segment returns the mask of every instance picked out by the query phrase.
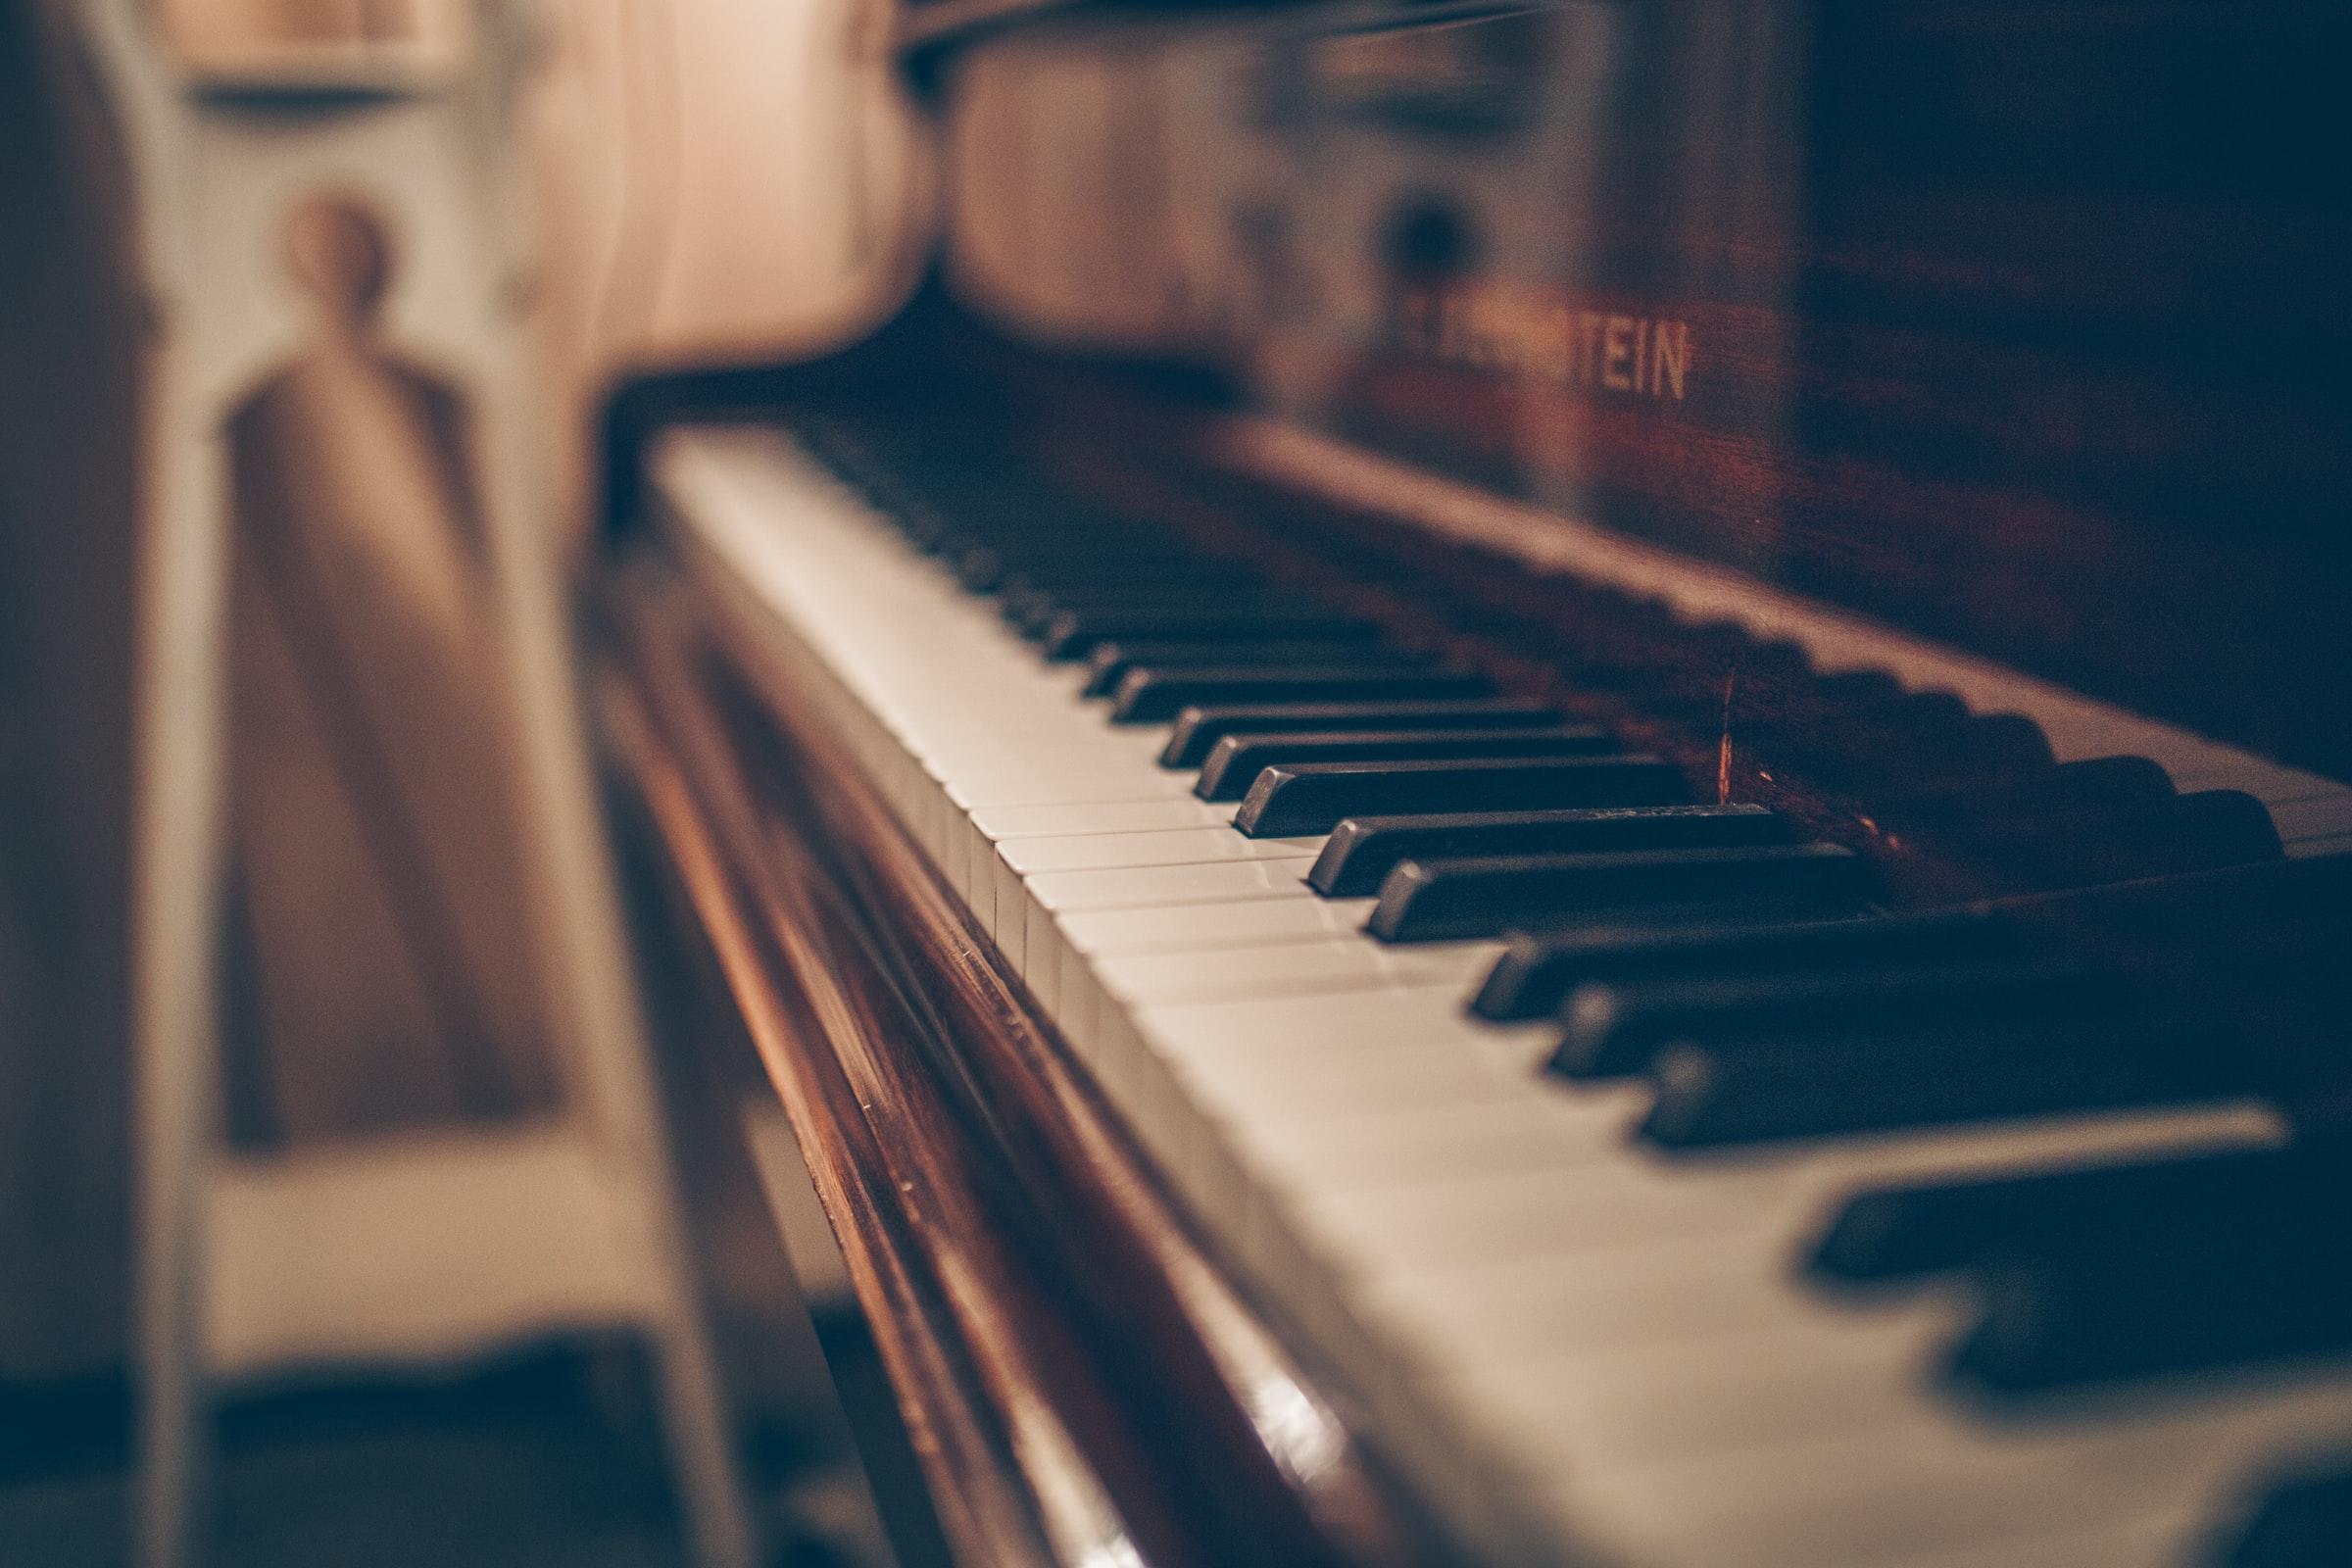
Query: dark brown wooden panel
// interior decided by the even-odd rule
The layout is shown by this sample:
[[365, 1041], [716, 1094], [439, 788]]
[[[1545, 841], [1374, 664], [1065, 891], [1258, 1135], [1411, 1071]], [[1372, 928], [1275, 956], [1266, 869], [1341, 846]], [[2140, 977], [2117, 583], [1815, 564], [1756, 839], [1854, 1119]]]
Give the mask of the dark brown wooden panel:
[[[1055, 340], [1136, 342], [1136, 299], [1166, 291], [1160, 345], [1232, 368], [1254, 402], [1398, 456], [1679, 546], [2297, 763], [2352, 775], [2352, 730], [2339, 719], [2352, 662], [2342, 605], [2352, 586], [2352, 186], [2341, 167], [2352, 11], [2278, 0], [1565, 0], [1530, 7], [1298, 8], [1141, 70], [1138, 41], [1105, 29], [1021, 43], [1167, 101], [1162, 113], [1102, 135], [1153, 139], [1152, 192], [1088, 181], [1083, 148], [1054, 147], [1065, 203], [1041, 179], [1021, 217], [1032, 255], [1135, 256], [1102, 226], [1174, 236], [1167, 275], [1145, 286], [1065, 267], [974, 281], [974, 303], [1020, 329], [1051, 322]], [[1130, 305], [1092, 315], [1086, 296], [1125, 288]]]

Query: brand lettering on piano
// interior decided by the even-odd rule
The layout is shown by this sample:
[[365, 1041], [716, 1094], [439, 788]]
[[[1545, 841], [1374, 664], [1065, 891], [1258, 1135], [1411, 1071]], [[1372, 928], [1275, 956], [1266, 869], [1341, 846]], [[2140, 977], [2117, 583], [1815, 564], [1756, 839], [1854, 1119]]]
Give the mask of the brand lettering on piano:
[[1692, 352], [1690, 326], [1686, 320], [1590, 309], [1526, 289], [1481, 283], [1457, 288], [1416, 290], [1406, 296], [1396, 329], [1403, 351], [1445, 364], [1541, 379], [1556, 386], [1681, 402], [1686, 397]]

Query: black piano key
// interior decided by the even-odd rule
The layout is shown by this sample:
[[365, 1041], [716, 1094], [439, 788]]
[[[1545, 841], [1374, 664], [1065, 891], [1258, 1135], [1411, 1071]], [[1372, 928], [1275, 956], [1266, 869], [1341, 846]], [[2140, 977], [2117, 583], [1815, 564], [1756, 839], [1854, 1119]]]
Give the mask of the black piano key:
[[1823, 1278], [1857, 1282], [1906, 1278], [1960, 1269], [2005, 1253], [2063, 1253], [2128, 1227], [2162, 1230], [2182, 1213], [2211, 1219], [2265, 1206], [2315, 1181], [2348, 1185], [2352, 1156], [2339, 1145], [2327, 1148], [2227, 1148], [2157, 1160], [2076, 1166], [1951, 1182], [1923, 1182], [1860, 1191], [1840, 1202], [1804, 1257], [1808, 1270]]
[[1774, 760], [1774, 765], [1832, 788], [1871, 792], [1916, 790], [1953, 781], [2038, 777], [2054, 765], [2053, 756], [2039, 726], [2016, 714], [1975, 715], [1950, 693], [1910, 693], [1897, 701], [1847, 713], [1835, 709], [1741, 725], [1735, 721], [1733, 740]]
[[1686, 781], [1674, 765], [1647, 754], [1569, 759], [1301, 763], [1261, 771], [1237, 813], [1236, 828], [1250, 837], [1283, 837], [1325, 833], [1349, 816], [1676, 804], [1688, 800]]
[[1794, 835], [1787, 820], [1768, 808], [1750, 805], [1734, 805], [1453, 813], [1440, 815], [1354, 817], [1339, 823], [1306, 878], [1309, 886], [1329, 897], [1374, 896], [1395, 866], [1406, 858], [1436, 860], [1460, 858], [1727, 846], [1788, 842]]
[[2173, 781], [2161, 765], [2143, 757], [2120, 756], [2076, 761], [2010, 779], [1945, 783], [1873, 797], [1872, 818], [1886, 828], [1956, 841], [2022, 831], [2024, 825], [2048, 816], [2086, 809], [2119, 810], [2167, 799], [2174, 794]]
[[1985, 715], [1936, 735], [1910, 736], [1860, 729], [1846, 735], [1816, 736], [1792, 745], [1780, 755], [1780, 764], [1792, 774], [1819, 781], [1823, 786], [1875, 795], [1885, 791], [1924, 790], [1951, 784], [1990, 784], [2042, 777], [2054, 768], [2054, 757], [2038, 725], [2016, 715]]
[[[1814, 706], [1825, 709], [1853, 710], [1879, 708], [1890, 703], [1900, 702], [1913, 695], [1892, 672], [1878, 668], [1866, 668], [1813, 676], [1803, 690]], [[1726, 626], [1732, 635], [1744, 634], [1746, 629], [1734, 621]]]
[[2344, 1455], [2335, 1467], [2316, 1467], [2278, 1481], [2246, 1509], [2198, 1560], [2212, 1568], [2341, 1568], [2352, 1563], [2352, 1455]]
[[2268, 808], [2253, 796], [2230, 789], [2185, 794], [2138, 808], [2046, 823], [2039, 830], [1980, 838], [1976, 858], [1997, 867], [2005, 885], [2022, 890], [2128, 882], [2160, 875], [2178, 875], [2280, 858], [2282, 850]]
[[1360, 701], [1482, 696], [1492, 691], [1491, 681], [1475, 672], [1453, 670], [1358, 671], [1310, 665], [1183, 665], [1130, 668], [1111, 699], [1110, 721], [1122, 724], [1164, 723], [1188, 707], [1229, 702], [1304, 700]]
[[1089, 673], [1080, 693], [1087, 698], [1111, 694], [1131, 669], [1140, 667], [1233, 666], [1263, 664], [1348, 669], [1362, 672], [1408, 672], [1433, 668], [1433, 661], [1425, 654], [1360, 642], [1302, 639], [1276, 640], [1243, 639], [1233, 641], [1202, 639], [1192, 643], [1117, 641], [1097, 644], [1086, 659]]
[[1560, 725], [1544, 728], [1403, 730], [1397, 731], [1274, 733], [1228, 736], [1219, 743], [1202, 767], [1194, 792], [1202, 800], [1239, 800], [1264, 767], [1294, 761], [1587, 757], [1621, 751], [1608, 731], [1586, 725]]
[[2013, 712], [1972, 713], [1944, 739], [1946, 748], [1932, 771], [1937, 776], [2034, 777], [2057, 765], [2054, 752], [2040, 725], [2026, 715]]
[[1747, 922], [1690, 927], [1519, 932], [1489, 973], [1470, 1007], [1477, 1015], [1501, 1022], [1545, 1017], [1556, 1011], [1576, 986], [1587, 983], [1678, 975], [1747, 974], [1791, 968], [1812, 970], [1926, 959], [1950, 959], [2018, 952], [2021, 940], [2016, 927], [1986, 910], [1963, 909], [1762, 925]]
[[1572, 991], [1562, 1014], [1563, 1036], [1550, 1063], [1552, 1071], [1576, 1078], [1613, 1077], [1642, 1072], [1666, 1044], [1768, 1038], [1797, 1029], [1828, 1039], [1877, 1029], [1905, 1029], [1926, 1020], [1951, 1024], [2070, 1015], [2122, 1005], [2130, 991], [2118, 977], [2094, 966], [2032, 959], [1918, 963], [1895, 968], [1592, 983]]
[[1507, 698], [1473, 698], [1409, 701], [1341, 703], [1203, 705], [1190, 706], [1176, 716], [1172, 733], [1158, 760], [1169, 768], [1199, 767], [1226, 735], [1263, 732], [1356, 731], [1386, 728], [1435, 729], [1440, 728], [1488, 729], [1545, 726], [1562, 722], [1562, 715], [1553, 708]]
[[[1827, 747], [1833, 755], [1847, 749], [1846, 737], [1863, 738], [1876, 747], [1892, 749], [1908, 741], [1939, 739], [1965, 726], [1971, 714], [1952, 693], [1911, 693], [1881, 672], [1856, 672], [1853, 676], [1814, 677], [1796, 683], [1791, 690], [1735, 705], [1730, 716], [1733, 745], [1781, 754]], [[1659, 691], [1646, 698], [1664, 710], [1721, 721], [1721, 689], [1682, 687]], [[1863, 682], [1841, 696], [1838, 688], [1851, 679]], [[1900, 767], [1901, 758], [1885, 760]]]
[[1882, 1031], [1826, 1042], [1800, 1037], [1670, 1044], [1652, 1061], [1653, 1099], [1639, 1132], [1655, 1145], [1686, 1150], [2208, 1099], [2239, 1088], [2215, 1031], [2195, 1026], [2086, 1019], [2068, 1023]]
[[2028, 1394], [2163, 1376], [2190, 1374], [2352, 1351], [2352, 1229], [2342, 1222], [2351, 1194], [2336, 1186], [2281, 1195], [2270, 1207], [2234, 1213], [2216, 1223], [2179, 1222], [2159, 1234], [2135, 1229], [2078, 1248], [2064, 1256], [2033, 1255], [1997, 1262], [1975, 1277], [1982, 1314], [1950, 1354], [1949, 1371], [1959, 1383], [1996, 1394]]
[[1191, 640], [1205, 638], [1241, 638], [1377, 641], [1379, 628], [1360, 618], [1311, 607], [1203, 605], [1196, 609], [1163, 605], [1159, 607], [1065, 609], [1051, 614], [1036, 634], [1050, 660], [1083, 659], [1099, 642], [1115, 639]]
[[1771, 910], [1784, 916], [1853, 906], [1865, 891], [1865, 863], [1848, 850], [1830, 844], [1784, 844], [1431, 860], [1405, 859], [1386, 879], [1365, 930], [1388, 943], [1493, 937], [1534, 923], [1589, 917], [1623, 917], [1627, 911], [1703, 905]]

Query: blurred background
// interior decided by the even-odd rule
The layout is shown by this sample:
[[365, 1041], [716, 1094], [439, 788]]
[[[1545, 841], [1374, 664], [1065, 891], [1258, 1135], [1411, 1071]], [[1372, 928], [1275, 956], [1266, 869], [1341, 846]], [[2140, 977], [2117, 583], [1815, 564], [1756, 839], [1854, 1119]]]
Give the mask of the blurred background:
[[[400, 283], [405, 236], [361, 205], [326, 199], [289, 218], [278, 256], [311, 334], [234, 412], [230, 585], [226, 1138], [242, 1155], [419, 1147], [450, 1131], [528, 1125], [562, 1111], [529, 947], [503, 938], [524, 906], [487, 626], [480, 515], [466, 490], [466, 405], [437, 366], [408, 356], [377, 307]], [[0, 1563], [123, 1561], [132, 1320], [129, 949], [136, 529], [144, 346], [156, 321], [138, 287], [133, 151], [72, 0], [0, 2]], [[574, 552], [586, 509], [593, 410], [614, 376], [659, 365], [775, 357], [842, 338], [889, 308], [926, 199], [907, 119], [879, 69], [885, 0], [565, 0], [531, 11], [511, 135], [525, 247], [516, 286], [546, 464], [529, 514]], [[679, 1553], [631, 1346], [562, 1335], [416, 1377], [322, 1372], [260, 1383], [225, 1411], [221, 1561], [667, 1562]], [[476, 8], [456, 0], [159, 0], [147, 18], [183, 69], [235, 75], [366, 45], [458, 59], [478, 44]], [[763, 1212], [716, 1169], [702, 1263], [745, 1380], [790, 1405], [797, 1371], [763, 1328], [777, 1269]], [[304, 1223], [330, 1237], [342, 1229], [331, 1195]]]

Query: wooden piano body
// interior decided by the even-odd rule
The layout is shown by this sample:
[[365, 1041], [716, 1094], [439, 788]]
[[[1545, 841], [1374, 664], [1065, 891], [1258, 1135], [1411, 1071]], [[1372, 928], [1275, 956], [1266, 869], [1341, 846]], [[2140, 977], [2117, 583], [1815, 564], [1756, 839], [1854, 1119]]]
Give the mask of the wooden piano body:
[[[2245, 1526], [2226, 1504], [2343, 1462], [2345, 1339], [2322, 1328], [2170, 1378], [2140, 1366], [2006, 1404], [1950, 1396], [1953, 1429], [2017, 1446], [2016, 1519], [1961, 1520], [1931, 1496], [1840, 1494], [1838, 1455], [1871, 1447], [1869, 1420], [1823, 1415], [1811, 1504], [1694, 1494], [1679, 1535], [1647, 1469], [1530, 1477], [1477, 1397], [1389, 1358], [1402, 1343], [1288, 1209], [1244, 1112], [1217, 1120], [1214, 1041], [1189, 1059], [1163, 1003], [1346, 997], [1353, 1018], [1451, 1019], [1491, 952], [1374, 945], [1331, 919], [1331, 979], [1237, 987], [1249, 943], [1202, 940], [1194, 970], [1132, 963], [1055, 902], [1054, 862], [955, 774], [989, 722], [1000, 651], [962, 618], [1019, 560], [1023, 506], [1118, 518], [1109, 550], [1201, 552], [1673, 767], [1690, 802], [1757, 807], [1864, 869], [1878, 916], [1974, 910], [2123, 984], [2243, 1068], [2191, 1085], [2132, 1079], [1894, 1113], [1787, 1143], [1729, 1141], [1770, 1161], [1886, 1127], [2011, 1125], [2057, 1104], [2124, 1118], [2112, 1144], [2050, 1144], [2057, 1164], [2288, 1151], [2321, 1170], [2295, 1201], [2324, 1216], [2351, 1082], [2340, 968], [2352, 840], [2343, 507], [2352, 494], [2352, 203], [2326, 150], [2352, 22], [2307, 6], [1549, 0], [1533, 5], [907, 8], [901, 60], [939, 121], [947, 232], [909, 304], [869, 339], [820, 362], [671, 375], [624, 387], [611, 408], [601, 698], [630, 836], [661, 889], [643, 924], [699, 1003], [674, 1032], [757, 1052], [781, 1100], [883, 1358], [942, 1533], [956, 1562], [1863, 1562], [1892, 1565], [2274, 1560], [2280, 1509], [2342, 1521], [2342, 1483], [2314, 1481]], [[2192, 1443], [2213, 1420], [2208, 1493], [2156, 1494], [2135, 1421]], [[2340, 1242], [2277, 1272], [2318, 1310], [2346, 1298]], [[2300, 1426], [2227, 1426], [2244, 1362]], [[1742, 1478], [1737, 1443], [1682, 1439], [1691, 1477]], [[1672, 1166], [1656, 1118], [1612, 1154]], [[1150, 795], [1136, 821], [1192, 822], [1193, 797]], [[2066, 1469], [2077, 1438], [2146, 1462]], [[1028, 746], [1049, 751], [1076, 732], [1039, 708]], [[1005, 704], [1046, 702], [1009, 662]]]

